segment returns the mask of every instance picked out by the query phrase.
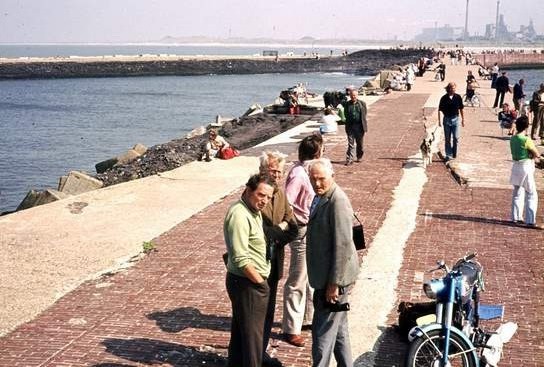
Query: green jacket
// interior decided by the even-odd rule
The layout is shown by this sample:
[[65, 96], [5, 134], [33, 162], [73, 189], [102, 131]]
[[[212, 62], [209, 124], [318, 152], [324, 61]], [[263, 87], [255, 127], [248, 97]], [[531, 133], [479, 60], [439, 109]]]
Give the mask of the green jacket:
[[368, 132], [367, 125], [367, 107], [365, 102], [358, 100], [355, 103], [350, 100], [341, 103], [345, 110], [343, 111], [345, 118], [346, 126], [361, 124], [364, 132]]

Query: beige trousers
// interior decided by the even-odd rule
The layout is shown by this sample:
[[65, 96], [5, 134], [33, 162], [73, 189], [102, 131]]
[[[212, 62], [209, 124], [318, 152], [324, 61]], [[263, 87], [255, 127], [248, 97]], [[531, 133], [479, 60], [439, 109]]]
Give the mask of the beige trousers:
[[289, 273], [284, 286], [283, 305], [283, 333], [300, 335], [304, 320], [310, 325], [313, 315], [313, 306], [312, 301], [313, 293], [313, 289], [309, 286], [306, 262], [306, 227], [299, 227], [299, 237], [288, 245], [291, 251]]

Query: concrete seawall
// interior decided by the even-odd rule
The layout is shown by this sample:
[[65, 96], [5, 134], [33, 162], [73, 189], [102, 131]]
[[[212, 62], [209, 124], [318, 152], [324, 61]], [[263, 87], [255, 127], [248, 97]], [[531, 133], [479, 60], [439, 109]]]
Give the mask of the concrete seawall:
[[481, 64], [485, 66], [491, 66], [495, 63], [498, 63], [501, 67], [516, 68], [544, 68], [544, 53], [495, 53], [493, 54], [483, 54], [475, 55], [476, 60]]
[[340, 56], [316, 58], [304, 57], [259, 57], [255, 56], [227, 57], [215, 57], [211, 56], [193, 57], [174, 56], [168, 55], [124, 57], [110, 56], [100, 57], [25, 59], [18, 60], [6, 59], [0, 60], [0, 79], [62, 78], [87, 77], [116, 77], [139, 76], [175, 75], [240, 74], [328, 72], [342, 72], [368, 75], [377, 73], [381, 69], [388, 68], [396, 64], [403, 65], [415, 61], [423, 53], [419, 49], [392, 49], [390, 50], [363, 50], [347, 56]]

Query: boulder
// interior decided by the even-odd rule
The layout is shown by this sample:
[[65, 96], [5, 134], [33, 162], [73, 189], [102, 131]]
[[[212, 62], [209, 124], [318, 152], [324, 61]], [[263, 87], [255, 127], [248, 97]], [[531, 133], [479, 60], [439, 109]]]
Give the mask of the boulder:
[[112, 168], [118, 163], [118, 159], [116, 158], [112, 158], [98, 163], [95, 165], [96, 172], [100, 174], [101, 173], [103, 173]]
[[145, 145], [138, 143], [131, 149], [142, 155], [146, 153], [148, 149]]
[[207, 130], [206, 129], [204, 126], [200, 126], [200, 127], [194, 129], [185, 136], [186, 139], [188, 139], [205, 134]]
[[76, 171], [71, 171], [68, 175], [66, 180], [60, 190], [61, 191], [66, 194], [75, 195], [101, 188], [103, 186], [103, 182], [84, 173]]
[[248, 110], [241, 116], [243, 117], [250, 116], [263, 112], [263, 108], [258, 104], [253, 104], [255, 105], [250, 106]]
[[141, 156], [142, 155], [132, 148], [125, 153], [116, 157], [117, 161], [116, 165], [121, 165], [126, 164]]
[[31, 190], [29, 192], [23, 200], [19, 205], [16, 210], [23, 210], [37, 206], [50, 203], [59, 200], [69, 197], [71, 195], [52, 189], [47, 189], [43, 191]]

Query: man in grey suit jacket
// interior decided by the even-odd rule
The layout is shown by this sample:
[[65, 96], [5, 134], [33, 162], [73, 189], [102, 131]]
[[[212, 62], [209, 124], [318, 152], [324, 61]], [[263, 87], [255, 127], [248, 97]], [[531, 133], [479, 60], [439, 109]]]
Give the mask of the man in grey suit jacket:
[[328, 367], [333, 353], [339, 367], [352, 367], [353, 363], [348, 331], [347, 312], [335, 310], [335, 307], [347, 304], [349, 287], [355, 283], [359, 270], [359, 263], [352, 236], [353, 212], [351, 205], [347, 196], [343, 191], [334, 181], [332, 166], [328, 159], [319, 159], [311, 162], [309, 166], [309, 176], [316, 195], [310, 211], [310, 215], [307, 230], [307, 261], [309, 281], [311, 286], [315, 289], [313, 302], [314, 306], [314, 317], [312, 323], [312, 353], [313, 367]]

